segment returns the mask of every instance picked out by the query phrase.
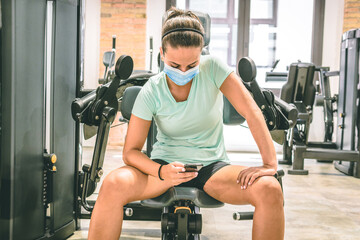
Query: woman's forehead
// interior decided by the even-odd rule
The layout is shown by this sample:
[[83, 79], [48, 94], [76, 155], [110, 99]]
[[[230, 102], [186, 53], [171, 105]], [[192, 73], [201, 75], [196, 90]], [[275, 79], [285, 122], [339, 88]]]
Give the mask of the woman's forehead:
[[164, 54], [167, 61], [169, 61], [180, 65], [184, 64], [184, 65], [193, 63], [199, 60], [200, 58], [201, 52], [201, 48], [199, 47], [181, 47], [173, 48], [169, 46], [166, 49], [166, 53]]

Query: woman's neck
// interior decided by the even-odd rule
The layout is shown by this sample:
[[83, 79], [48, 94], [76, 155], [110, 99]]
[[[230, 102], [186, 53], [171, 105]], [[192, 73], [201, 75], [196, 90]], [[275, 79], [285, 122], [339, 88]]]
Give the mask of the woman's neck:
[[169, 90], [176, 102], [182, 102], [187, 100], [189, 95], [193, 80], [192, 80], [188, 83], [182, 86], [180, 86], [176, 84], [171, 80], [170, 80], [168, 76], [166, 74], [166, 79]]

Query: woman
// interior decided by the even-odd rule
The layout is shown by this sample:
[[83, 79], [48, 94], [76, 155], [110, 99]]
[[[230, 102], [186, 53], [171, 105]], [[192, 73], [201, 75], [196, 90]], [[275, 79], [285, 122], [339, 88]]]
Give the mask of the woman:
[[[198, 187], [217, 200], [231, 204], [250, 204], [255, 206], [252, 239], [284, 239], [284, 229], [283, 197], [280, 185], [273, 176], [278, 168], [274, 146], [262, 114], [254, 101], [236, 74], [216, 58], [209, 56], [200, 56], [204, 41], [203, 37], [204, 31], [198, 18], [193, 13], [172, 8], [162, 30], [162, 45], [160, 49], [161, 57], [165, 64], [164, 71], [153, 77], [144, 85], [135, 102], [123, 151], [123, 160], [127, 166], [112, 171], [104, 180], [92, 216], [89, 231], [89, 239], [119, 239], [123, 217], [123, 206], [130, 202], [159, 196], [170, 188], [177, 185]], [[246, 119], [253, 136], [259, 148], [264, 164], [258, 167], [250, 167], [230, 165], [224, 146], [222, 116], [222, 93], [226, 96], [238, 112]], [[153, 118], [158, 126], [157, 141], [151, 154], [151, 159], [141, 152]], [[185, 172], [184, 163], [203, 163], [204, 167], [198, 172]]]

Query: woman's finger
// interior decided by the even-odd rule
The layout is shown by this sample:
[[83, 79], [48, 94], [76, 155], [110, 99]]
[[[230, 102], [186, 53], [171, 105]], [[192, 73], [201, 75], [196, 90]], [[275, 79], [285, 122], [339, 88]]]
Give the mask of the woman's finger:
[[196, 172], [192, 172], [194, 173], [182, 173], [176, 174], [176, 175], [173, 181], [174, 182], [174, 186], [176, 186], [182, 183], [187, 182], [191, 180], [196, 177], [197, 177], [198, 173]]
[[244, 190], [245, 189], [248, 187], [250, 179], [253, 178], [251, 177], [255, 175], [255, 173], [253, 172], [249, 172], [246, 176], [244, 181], [244, 185], [242, 186]]
[[171, 163], [169, 163], [175, 167], [184, 167], [184, 164], [179, 162], [175, 162], [177, 161]]
[[242, 171], [241, 177], [240, 181], [241, 187], [243, 190], [245, 186], [245, 180], [248, 174], [254, 171], [254, 168], [251, 167], [251, 168], [246, 169]]
[[187, 172], [183, 172], [185, 173], [179, 173], [179, 179], [190, 179], [195, 177], [199, 174], [197, 172], [193, 172], [189, 173]]
[[238, 175], [237, 179], [237, 183], [240, 184], [241, 184], [241, 179], [243, 175], [244, 173], [245, 175], [246, 170], [250, 169], [248, 168], [241, 170]]
[[248, 185], [251, 186], [256, 179], [261, 176], [259, 172], [258, 172], [254, 174], [253, 174], [249, 180]]

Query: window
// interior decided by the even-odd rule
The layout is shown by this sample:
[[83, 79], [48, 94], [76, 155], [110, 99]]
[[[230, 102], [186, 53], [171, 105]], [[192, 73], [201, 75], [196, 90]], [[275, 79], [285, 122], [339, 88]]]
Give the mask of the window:
[[210, 53], [216, 55], [224, 61], [230, 66], [234, 68], [236, 67], [237, 61], [236, 48], [237, 50], [237, 26], [238, 0], [177, 0], [176, 4], [177, 8], [203, 12], [210, 14], [211, 20], [211, 39], [210, 43], [209, 48]]
[[253, 59], [257, 66], [257, 80], [260, 86], [267, 88], [281, 88], [284, 82], [266, 82], [266, 72], [270, 71], [274, 62], [280, 60], [274, 72], [286, 72], [289, 65], [299, 60], [303, 62], [311, 62], [311, 47], [313, 23], [313, 8], [314, 0], [251, 0], [250, 11], [249, 49], [248, 55]]
[[[177, 0], [177, 7], [183, 9], [205, 12], [209, 14], [211, 18], [211, 39], [209, 48], [211, 53], [223, 59], [231, 67], [236, 68], [237, 62], [237, 32], [239, 1], [235, 0]], [[250, 37], [249, 48], [252, 50], [250, 55], [255, 59], [259, 67], [270, 67], [275, 60], [275, 49], [276, 34], [275, 30], [277, 19], [277, 0], [251, 0], [251, 6]]]
[[[313, 23], [313, 8], [314, 0], [203, 0], [177, 0], [176, 5], [178, 8], [206, 12], [211, 16], [211, 39], [209, 49], [211, 54], [217, 55], [231, 67], [236, 68], [238, 54], [241, 56], [250, 56], [256, 63], [258, 72], [257, 79], [260, 86], [272, 88], [280, 88], [284, 82], [265, 82], [266, 72], [270, 71], [275, 61], [279, 59], [280, 61], [275, 71], [285, 72], [290, 64], [299, 60], [306, 62], [311, 62], [311, 46]], [[238, 27], [238, 14], [242, 17], [246, 15], [250, 17], [250, 22], [244, 21]], [[239, 3], [249, 7], [244, 9], [239, 13]], [[238, 39], [238, 28], [244, 31], [239, 37], [243, 36], [243, 39]]]
[[249, 56], [251, 56], [256, 63], [258, 68], [270, 68], [275, 60], [276, 42], [277, 9], [277, 0], [252, 0], [250, 7], [250, 28], [249, 51]]

